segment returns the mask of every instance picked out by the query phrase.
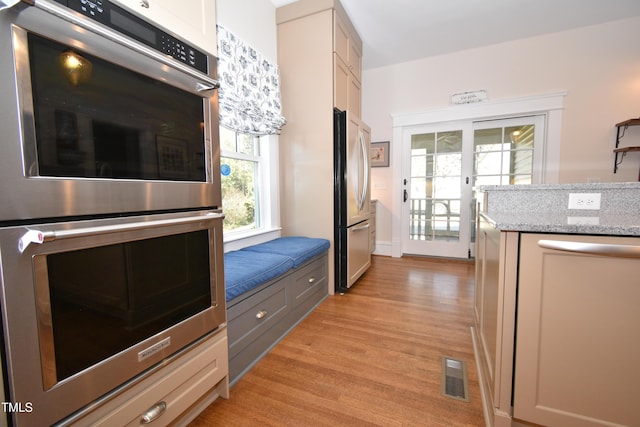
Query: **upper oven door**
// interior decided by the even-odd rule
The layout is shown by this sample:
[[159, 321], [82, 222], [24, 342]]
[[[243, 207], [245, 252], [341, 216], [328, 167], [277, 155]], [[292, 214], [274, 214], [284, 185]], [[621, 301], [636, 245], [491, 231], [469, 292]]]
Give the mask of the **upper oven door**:
[[[89, 215], [220, 207], [221, 201], [219, 179], [218, 118], [214, 57], [206, 57], [210, 71], [206, 74], [56, 3], [39, 1], [33, 6], [9, 10], [0, 19], [3, 39], [3, 58], [13, 57], [13, 61], [3, 61], [1, 73], [16, 79], [2, 79], [3, 104], [12, 106], [0, 119], [4, 134], [0, 154], [0, 191], [4, 202], [0, 208], [0, 221]], [[134, 24], [137, 17], [125, 16]]]

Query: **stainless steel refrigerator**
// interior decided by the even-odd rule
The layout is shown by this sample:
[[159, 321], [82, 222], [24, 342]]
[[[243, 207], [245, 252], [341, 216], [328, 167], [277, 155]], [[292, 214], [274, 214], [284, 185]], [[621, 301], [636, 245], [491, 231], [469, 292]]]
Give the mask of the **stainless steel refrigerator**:
[[342, 293], [352, 286], [371, 265], [370, 212], [370, 128], [355, 115], [335, 109], [334, 114], [334, 184], [335, 264], [335, 293]]

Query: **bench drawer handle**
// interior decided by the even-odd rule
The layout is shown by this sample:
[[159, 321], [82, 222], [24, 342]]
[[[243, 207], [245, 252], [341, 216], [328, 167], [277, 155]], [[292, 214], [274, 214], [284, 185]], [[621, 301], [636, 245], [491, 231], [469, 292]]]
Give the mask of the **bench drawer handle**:
[[261, 310], [256, 314], [256, 318], [259, 319], [261, 319], [265, 317], [268, 313], [266, 310]]
[[313, 277], [309, 278], [308, 282], [309, 284], [313, 284], [316, 280], [316, 278], [312, 276]]

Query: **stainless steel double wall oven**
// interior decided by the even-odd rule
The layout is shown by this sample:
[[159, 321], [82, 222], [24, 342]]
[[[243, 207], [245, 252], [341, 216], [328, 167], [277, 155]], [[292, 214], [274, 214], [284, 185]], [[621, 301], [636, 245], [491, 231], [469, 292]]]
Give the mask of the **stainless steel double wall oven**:
[[158, 369], [167, 360], [187, 350], [191, 344], [225, 326], [225, 315], [217, 105], [216, 58], [106, 0], [37, 0], [0, 11], [0, 233], [0, 266], [5, 400], [13, 403], [7, 417], [16, 425], [48, 425], [66, 421]]

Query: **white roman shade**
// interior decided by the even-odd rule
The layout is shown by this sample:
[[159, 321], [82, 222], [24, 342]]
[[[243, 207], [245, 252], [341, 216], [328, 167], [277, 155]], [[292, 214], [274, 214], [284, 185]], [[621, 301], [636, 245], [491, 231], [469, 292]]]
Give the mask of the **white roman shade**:
[[278, 134], [286, 121], [281, 112], [279, 74], [277, 65], [270, 63], [257, 51], [223, 27], [218, 24], [218, 49], [219, 59], [218, 68], [220, 84], [219, 95], [220, 124], [237, 132], [261, 135]]

